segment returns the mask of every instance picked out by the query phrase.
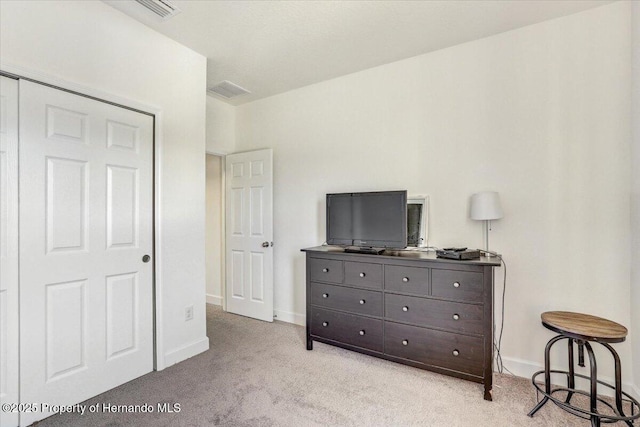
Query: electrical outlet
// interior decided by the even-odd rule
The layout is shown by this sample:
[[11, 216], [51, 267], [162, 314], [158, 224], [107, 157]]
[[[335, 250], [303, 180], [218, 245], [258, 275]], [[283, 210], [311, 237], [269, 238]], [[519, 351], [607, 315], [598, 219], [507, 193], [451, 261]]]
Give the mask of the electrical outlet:
[[193, 310], [194, 310], [193, 306], [189, 306], [185, 308], [185, 321], [188, 321], [193, 319]]

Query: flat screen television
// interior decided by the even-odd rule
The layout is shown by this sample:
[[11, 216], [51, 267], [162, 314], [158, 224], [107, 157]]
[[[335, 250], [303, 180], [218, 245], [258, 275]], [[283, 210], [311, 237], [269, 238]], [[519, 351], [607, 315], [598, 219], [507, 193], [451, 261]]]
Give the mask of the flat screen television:
[[364, 248], [405, 248], [407, 244], [407, 190], [398, 191], [326, 194], [326, 238], [327, 244], [352, 246]]

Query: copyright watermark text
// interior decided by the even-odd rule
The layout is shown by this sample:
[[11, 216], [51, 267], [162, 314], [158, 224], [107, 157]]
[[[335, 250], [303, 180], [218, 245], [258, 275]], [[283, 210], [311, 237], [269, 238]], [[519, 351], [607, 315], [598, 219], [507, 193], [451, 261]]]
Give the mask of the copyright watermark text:
[[177, 413], [181, 412], [181, 403], [134, 404], [128, 405], [123, 404], [99, 403], [89, 405], [87, 404], [61, 405], [45, 403], [5, 403], [1, 405], [1, 411], [7, 413], [13, 413], [18, 412], [22, 413], [37, 412], [57, 414], [70, 413], [76, 413], [82, 415], [89, 413], [126, 413], [130, 414], [141, 413]]

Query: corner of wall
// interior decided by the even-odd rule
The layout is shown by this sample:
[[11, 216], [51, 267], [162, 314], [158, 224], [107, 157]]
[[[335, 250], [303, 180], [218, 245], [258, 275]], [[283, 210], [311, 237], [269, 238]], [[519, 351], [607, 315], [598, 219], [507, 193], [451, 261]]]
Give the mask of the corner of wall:
[[236, 107], [228, 104], [211, 96], [207, 95], [206, 110], [206, 149], [207, 153], [223, 155], [234, 152], [235, 146]]
[[631, 246], [631, 328], [632, 360], [634, 369], [633, 376], [635, 384], [634, 390], [636, 397], [640, 398], [640, 308], [640, 260], [640, 118], [640, 2], [631, 2], [631, 50], [631, 95], [632, 99], [631, 112], [631, 155]]

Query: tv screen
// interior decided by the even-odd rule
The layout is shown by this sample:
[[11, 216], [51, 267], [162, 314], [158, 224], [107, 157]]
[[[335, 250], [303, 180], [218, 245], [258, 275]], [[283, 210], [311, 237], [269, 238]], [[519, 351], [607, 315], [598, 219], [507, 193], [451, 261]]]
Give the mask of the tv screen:
[[407, 191], [388, 191], [384, 192], [326, 194], [327, 239], [327, 244], [334, 245], [346, 245], [364, 247], [395, 248], [404, 248], [407, 244]]

